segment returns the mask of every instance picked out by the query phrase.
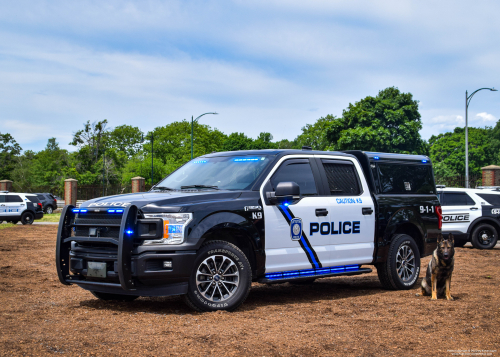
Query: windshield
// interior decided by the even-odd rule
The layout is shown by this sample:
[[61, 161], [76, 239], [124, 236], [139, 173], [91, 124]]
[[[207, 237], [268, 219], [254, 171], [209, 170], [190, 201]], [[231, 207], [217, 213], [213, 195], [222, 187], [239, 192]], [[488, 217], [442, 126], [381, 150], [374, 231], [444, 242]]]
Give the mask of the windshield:
[[233, 156], [205, 158], [200, 158], [192, 160], [167, 177], [156, 185], [157, 188], [174, 189], [176, 190], [189, 188], [208, 189], [243, 190], [251, 188], [257, 178], [273, 157], [265, 155], [257, 156]]

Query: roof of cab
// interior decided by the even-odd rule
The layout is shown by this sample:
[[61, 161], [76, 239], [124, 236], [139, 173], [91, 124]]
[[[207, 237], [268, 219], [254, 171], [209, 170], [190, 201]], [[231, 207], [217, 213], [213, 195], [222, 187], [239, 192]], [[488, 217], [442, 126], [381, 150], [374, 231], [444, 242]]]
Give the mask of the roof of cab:
[[273, 156], [282, 155], [296, 155], [305, 154], [326, 155], [347, 156], [352, 157], [352, 155], [343, 152], [333, 151], [302, 150], [298, 149], [265, 149], [261, 150], [243, 150], [235, 151], [219, 152], [208, 154], [201, 156], [202, 157], [230, 156], [251, 155], [275, 155]]

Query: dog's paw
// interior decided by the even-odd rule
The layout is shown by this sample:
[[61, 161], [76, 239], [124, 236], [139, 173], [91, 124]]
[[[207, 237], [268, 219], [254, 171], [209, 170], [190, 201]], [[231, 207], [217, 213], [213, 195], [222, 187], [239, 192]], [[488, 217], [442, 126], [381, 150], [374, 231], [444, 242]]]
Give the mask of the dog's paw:
[[451, 296], [446, 298], [448, 299], [446, 300], [450, 301], [454, 301], [454, 298]]
[[437, 297], [432, 297], [431, 300], [437, 300]]
[[418, 297], [422, 295], [420, 293], [416, 293], [416, 294], [414, 295]]

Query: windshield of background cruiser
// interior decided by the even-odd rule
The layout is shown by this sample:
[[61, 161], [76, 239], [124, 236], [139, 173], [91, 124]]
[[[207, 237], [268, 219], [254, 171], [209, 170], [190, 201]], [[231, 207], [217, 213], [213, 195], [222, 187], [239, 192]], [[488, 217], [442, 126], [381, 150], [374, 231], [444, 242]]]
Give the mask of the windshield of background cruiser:
[[212, 186], [217, 186], [218, 189], [237, 190], [246, 190], [251, 188], [259, 175], [269, 163], [273, 157], [262, 155], [257, 156], [231, 156], [194, 159], [183, 166], [155, 186], [160, 187], [165, 187], [173, 189], [181, 189], [181, 186], [201, 185]]

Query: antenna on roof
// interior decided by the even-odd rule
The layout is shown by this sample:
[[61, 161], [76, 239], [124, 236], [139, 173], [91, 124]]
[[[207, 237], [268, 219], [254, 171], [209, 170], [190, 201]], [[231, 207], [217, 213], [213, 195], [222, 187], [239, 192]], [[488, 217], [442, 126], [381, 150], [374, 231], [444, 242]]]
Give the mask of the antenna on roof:
[[302, 150], [305, 151], [312, 151], [312, 147], [310, 146], [302, 146]]

